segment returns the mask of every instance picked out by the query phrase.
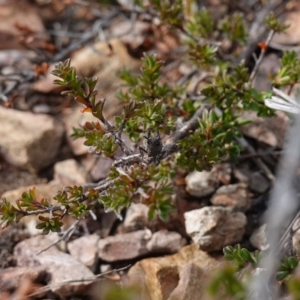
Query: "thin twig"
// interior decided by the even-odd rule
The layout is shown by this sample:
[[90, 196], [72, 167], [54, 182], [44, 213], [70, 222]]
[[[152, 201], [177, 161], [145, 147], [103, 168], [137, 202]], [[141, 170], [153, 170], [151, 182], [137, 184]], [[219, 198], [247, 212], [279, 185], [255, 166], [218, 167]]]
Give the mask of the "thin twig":
[[94, 24], [92, 28], [92, 30], [88, 31], [85, 32], [80, 40], [76, 41], [63, 50], [59, 53], [54, 56], [51, 60], [51, 62], [55, 62], [60, 61], [64, 59], [72, 52], [91, 40], [96, 36], [97, 36], [100, 27], [106, 26], [110, 23], [112, 19], [118, 16], [119, 12], [115, 11], [104, 20], [97, 20]]
[[45, 248], [36, 253], [36, 255], [38, 255], [46, 251], [52, 247], [53, 246], [57, 244], [61, 241], [64, 240], [64, 241], [68, 241], [76, 229], [77, 226], [80, 221], [81, 220], [76, 220], [67, 230], [61, 233], [61, 237], [49, 245]]
[[256, 62], [252, 72], [249, 79], [249, 82], [252, 83], [258, 71], [258, 69], [263, 60], [264, 57], [267, 49], [275, 33], [274, 29], [273, 31], [272, 29], [269, 33], [265, 43], [265, 46], [261, 48], [261, 51], [259, 57]]
[[31, 211], [21, 211], [19, 212], [23, 214], [23, 216], [28, 216], [32, 215], [41, 214], [50, 213], [56, 211], [62, 211], [66, 208], [64, 208], [60, 206], [50, 206], [52, 207], [47, 207], [42, 209]]
[[268, 167], [259, 157], [255, 157], [257, 153], [256, 152], [254, 148], [248, 143], [246, 139], [242, 137], [243, 138], [236, 138], [239, 143], [242, 147], [246, 148], [248, 152], [254, 156], [253, 159], [254, 161], [257, 165], [265, 174], [269, 180], [274, 181], [275, 179], [275, 177], [271, 171]]
[[247, 65], [252, 57], [252, 55], [255, 51], [257, 47], [258, 43], [265, 39], [268, 31], [264, 23], [265, 18], [273, 11], [277, 17], [286, 3], [286, 1], [269, 1], [270, 4], [266, 6], [255, 15], [255, 19], [252, 23], [250, 30], [250, 38], [247, 44], [242, 51], [240, 55], [236, 58], [235, 63], [236, 65], [241, 63], [241, 61], [244, 61], [246, 65]]

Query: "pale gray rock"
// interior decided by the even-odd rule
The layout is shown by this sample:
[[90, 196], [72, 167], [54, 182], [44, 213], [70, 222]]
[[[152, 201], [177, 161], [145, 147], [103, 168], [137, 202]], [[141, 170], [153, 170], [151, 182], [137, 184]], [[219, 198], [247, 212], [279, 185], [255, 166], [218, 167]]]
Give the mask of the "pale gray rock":
[[128, 209], [126, 213], [126, 216], [123, 225], [124, 230], [128, 232], [130, 232], [140, 230], [145, 228], [148, 224], [148, 215], [149, 207], [144, 204], [138, 203], [133, 203]]
[[266, 224], [263, 224], [257, 229], [253, 232], [249, 239], [252, 246], [261, 251], [264, 251], [268, 249], [269, 247], [266, 236]]
[[76, 160], [72, 159], [62, 161], [58, 162], [54, 165], [54, 180], [55, 180], [66, 186], [71, 185], [78, 185], [85, 184], [88, 180], [88, 176], [84, 169], [82, 168]]
[[113, 262], [117, 261], [133, 259], [144, 255], [150, 253], [146, 246], [146, 244], [151, 240], [152, 234], [150, 230], [139, 230], [141, 231], [130, 232], [132, 233], [118, 234], [113, 236], [109, 236], [103, 239], [99, 240], [98, 245], [98, 254], [100, 259], [109, 262]]
[[175, 232], [169, 232], [165, 230], [162, 230], [152, 234], [150, 230], [146, 229], [128, 233], [113, 235], [115, 236], [110, 236], [98, 241], [98, 254], [100, 259], [108, 262], [112, 262], [133, 259], [150, 254], [162, 253], [167, 254], [176, 252], [186, 244], [186, 240], [177, 233]]
[[214, 206], [212, 207], [206, 207], [184, 213], [186, 230], [191, 237], [193, 241], [201, 250], [210, 252], [220, 250], [226, 246], [240, 242], [244, 234], [247, 221], [245, 214], [241, 212], [234, 212], [227, 208]]
[[194, 171], [186, 176], [186, 191], [191, 195], [197, 197], [204, 197], [209, 195], [213, 193], [218, 186], [219, 184], [219, 180], [215, 177], [213, 173], [207, 171], [197, 172], [199, 171]]
[[89, 268], [92, 272], [96, 271], [97, 264], [99, 259], [98, 258], [98, 252], [97, 245], [100, 238], [97, 234], [93, 234], [92, 235], [84, 236], [74, 240], [68, 243], [67, 246], [69, 253], [75, 258]]
[[238, 183], [240, 184], [232, 184], [226, 185], [219, 187], [211, 199], [211, 203], [216, 206], [222, 206], [226, 207], [231, 208], [236, 211], [245, 211], [250, 208], [251, 204], [251, 195], [248, 190], [248, 186], [247, 185], [243, 183]]
[[170, 232], [166, 230], [160, 230], [160, 231], [153, 233], [151, 240], [148, 242], [146, 246], [148, 250], [152, 253], [174, 253], [176, 252], [184, 246], [185, 246], [187, 242], [186, 241], [179, 233], [175, 232]]
[[[37, 236], [24, 240], [16, 245], [14, 249], [14, 254], [17, 258], [17, 264], [21, 267], [31, 267], [42, 266], [50, 273], [51, 277], [50, 281], [48, 283], [51, 290], [62, 297], [70, 296], [79, 293], [84, 294], [88, 287], [89, 283], [79, 280], [89, 278], [94, 280], [95, 275], [83, 264], [70, 255], [60, 251], [54, 246], [39, 254], [36, 254], [48, 247], [53, 242], [46, 236]], [[77, 281], [75, 282], [68, 282], [71, 280]]]
[[50, 165], [53, 163], [59, 150], [63, 135], [64, 129], [61, 123], [50, 116], [46, 115], [36, 115], [32, 113], [19, 111], [0, 107], [0, 117], [1, 121], [0, 132], [0, 151], [8, 162], [19, 167], [24, 168], [32, 172], [37, 172]]

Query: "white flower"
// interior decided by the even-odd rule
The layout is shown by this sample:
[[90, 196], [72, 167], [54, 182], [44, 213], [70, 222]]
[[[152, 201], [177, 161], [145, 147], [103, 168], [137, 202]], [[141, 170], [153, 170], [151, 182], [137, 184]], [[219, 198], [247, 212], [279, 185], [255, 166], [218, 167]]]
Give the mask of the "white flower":
[[273, 87], [273, 91], [276, 96], [272, 96], [271, 99], [265, 99], [264, 104], [265, 102], [265, 105], [273, 109], [277, 110], [281, 110], [289, 113], [300, 114], [300, 105], [296, 100], [292, 98], [288, 95], [280, 90]]

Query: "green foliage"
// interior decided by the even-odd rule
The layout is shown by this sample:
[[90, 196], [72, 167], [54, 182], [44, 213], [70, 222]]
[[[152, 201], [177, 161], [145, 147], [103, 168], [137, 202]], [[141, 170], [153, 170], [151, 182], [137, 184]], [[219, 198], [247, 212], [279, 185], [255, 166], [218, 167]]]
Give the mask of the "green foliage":
[[115, 153], [118, 148], [118, 146], [115, 142], [114, 137], [110, 134], [105, 132], [102, 128], [101, 124], [98, 122], [86, 122], [84, 126], [83, 125], [83, 129], [85, 133], [84, 135], [86, 139], [83, 145], [90, 146], [90, 152], [92, 152], [105, 155], [107, 157], [113, 158]]
[[217, 114], [214, 110], [204, 112], [201, 120], [199, 120], [199, 128], [179, 143], [181, 150], [176, 163], [183, 168], [194, 169], [201, 171], [202, 170], [210, 170], [213, 165], [221, 161], [222, 159], [230, 157], [231, 159], [235, 159], [239, 153], [239, 146], [233, 141], [233, 137], [241, 135], [240, 134], [237, 128], [245, 122], [238, 121], [237, 118], [232, 115], [228, 114], [227, 115], [223, 114], [219, 116]]
[[[124, 106], [120, 114], [110, 124], [103, 114], [105, 99], [97, 99], [97, 78], [79, 78], [69, 59], [56, 65], [52, 73], [59, 78], [53, 81], [64, 89], [63, 93], [83, 105], [82, 113], [91, 113], [95, 118], [95, 122], [87, 122], [80, 128], [75, 128], [71, 138], [84, 138], [84, 144], [89, 147], [91, 152], [111, 158], [114, 162], [108, 176], [94, 188], [84, 188], [80, 186], [66, 187], [52, 198], [55, 202], [45, 199], [38, 199], [35, 188], [23, 193], [14, 206], [4, 198], [0, 200], [0, 224], [4, 227], [30, 215], [38, 215], [39, 222], [37, 226], [44, 234], [61, 231], [64, 216], [68, 214], [78, 219], [83, 218], [98, 202], [108, 211], [114, 210], [119, 216], [123, 208], [127, 208], [133, 203], [145, 203], [149, 208], [149, 221], [157, 217], [167, 221], [171, 212], [175, 209], [172, 201], [175, 170], [177, 166], [189, 171], [195, 170], [210, 170], [213, 165], [224, 160], [235, 160], [241, 151], [235, 141], [240, 135], [239, 127], [248, 122], [240, 117], [248, 110], [256, 112], [258, 116], [269, 117], [274, 116], [274, 111], [264, 105], [264, 97], [270, 98], [270, 91], [260, 92], [253, 88], [250, 72], [243, 62], [232, 63], [240, 52], [242, 46], [247, 44], [248, 35], [246, 18], [240, 13], [235, 13], [218, 21], [206, 9], [192, 10], [186, 15], [185, 10], [189, 4], [181, 0], [151, 0], [147, 2], [136, 0], [141, 10], [146, 4], [147, 13], [180, 33], [187, 50], [182, 57], [183, 61], [188, 60], [200, 72], [204, 70], [207, 75], [201, 85], [200, 97], [195, 93], [194, 98], [188, 99], [185, 88], [163, 82], [162, 73], [164, 62], [158, 60], [155, 54], [143, 54], [141, 72], [137, 77], [126, 68], [117, 74], [124, 81], [124, 87], [117, 96]], [[230, 263], [218, 272], [208, 288], [211, 295], [219, 298], [246, 299], [247, 284], [253, 270], [257, 267], [262, 255], [258, 250], [253, 253], [237, 245], [224, 247], [224, 256]], [[300, 61], [295, 51], [283, 52], [279, 72], [270, 80], [275, 87], [292, 86], [300, 82]], [[286, 283], [295, 299], [299, 299], [300, 281], [298, 277], [292, 275], [298, 264], [296, 257], [285, 257], [278, 268], [277, 279]], [[176, 151], [168, 153], [164, 144], [166, 134], [171, 140], [202, 107], [206, 107], [195, 126], [174, 142]], [[282, 23], [271, 13], [266, 20], [271, 36], [275, 32], [283, 32], [288, 26]], [[130, 299], [134, 291], [113, 289], [107, 293], [107, 299]], [[133, 149], [140, 149], [140, 154], [129, 148], [122, 139], [124, 132], [135, 144]], [[224, 41], [229, 42], [230, 48], [224, 56], [222, 46]], [[123, 157], [116, 159], [116, 150], [123, 152]], [[147, 148], [141, 147], [142, 140], [146, 141]], [[155, 139], [158, 144], [150, 145]]]
[[292, 86], [300, 82], [300, 60], [296, 51], [284, 51], [281, 60], [281, 66], [276, 76], [274, 77], [272, 81], [275, 87], [276, 86], [286, 86], [290, 85]]
[[247, 67], [240, 65], [230, 69], [218, 70], [211, 82], [202, 91], [203, 95], [206, 96], [208, 102], [217, 107], [223, 110], [225, 114], [230, 114], [237, 115], [246, 110], [256, 111], [259, 116], [268, 116], [266, 117], [274, 116], [274, 111], [264, 105], [264, 93], [259, 93], [256, 89], [252, 88], [249, 82], [249, 73]]
[[234, 13], [233, 15], [229, 15], [227, 16], [220, 22], [219, 27], [220, 30], [223, 35], [233, 42], [237, 42], [244, 45], [246, 44], [248, 38], [247, 29], [244, 16], [242, 14], [238, 13]]
[[285, 31], [291, 25], [286, 24], [282, 24], [279, 20], [274, 14], [273, 12], [269, 14], [265, 21], [270, 30], [273, 30], [275, 32], [281, 33]]
[[38, 219], [41, 222], [37, 224], [36, 228], [38, 229], [42, 229], [43, 233], [44, 234], [48, 234], [50, 231], [55, 232], [60, 232], [63, 225], [59, 217], [54, 217], [50, 218], [42, 216], [39, 216]]
[[246, 264], [250, 263], [254, 265], [255, 266], [258, 264], [261, 259], [262, 255], [262, 253], [258, 251], [255, 251], [252, 255], [247, 249], [243, 248], [242, 249], [239, 244], [234, 247], [230, 246], [223, 248], [224, 257], [229, 261], [233, 261], [239, 268], [242, 268], [246, 266]]
[[125, 120], [124, 130], [129, 136], [131, 140], [136, 142], [141, 138], [141, 134], [150, 131], [160, 130], [166, 133], [175, 128], [175, 118], [178, 114], [176, 108], [176, 100], [180, 95], [180, 89], [171, 89], [166, 83], [162, 84], [160, 82], [161, 77], [160, 72], [163, 63], [157, 60], [156, 55], [145, 55], [143, 59], [142, 72], [140, 76], [136, 77], [127, 70], [125, 69], [117, 74], [126, 84], [127, 88], [127, 92], [120, 92], [118, 96], [121, 102], [126, 104], [121, 116], [116, 117], [116, 124], [119, 128]]
[[[99, 201], [107, 210], [113, 210], [119, 214], [123, 208], [137, 202], [145, 203], [149, 208], [149, 219], [159, 217], [165, 221], [174, 208], [172, 203], [174, 170], [178, 166], [187, 170], [209, 170], [216, 163], [230, 159], [234, 161], [239, 155], [240, 148], [234, 141], [240, 136], [239, 127], [249, 121], [241, 119], [241, 115], [247, 110], [255, 111], [259, 116], [274, 116], [273, 111], [264, 105], [264, 98], [269, 92], [262, 93], [253, 88], [249, 72], [243, 63], [233, 64], [223, 57], [230, 56], [235, 57], [247, 40], [247, 24], [242, 14], [233, 14], [218, 21], [205, 9], [198, 11], [192, 9], [193, 3], [186, 3], [180, 0], [150, 0], [147, 4], [143, 1], [134, 1], [142, 9], [145, 4], [148, 13], [181, 34], [182, 40], [187, 46], [186, 55], [181, 56], [183, 60], [187, 60], [200, 70], [204, 70], [208, 74], [201, 84], [201, 97], [194, 95], [197, 100], [187, 98], [185, 85], [180, 87], [163, 82], [162, 73], [164, 63], [153, 54], [144, 54], [140, 76], [136, 76], [126, 69], [118, 73], [125, 85], [118, 96], [123, 106], [121, 113], [110, 122], [105, 118], [104, 111], [105, 99], [97, 99], [97, 78], [79, 78], [69, 59], [57, 64], [52, 72], [58, 79], [54, 82], [64, 89], [63, 94], [68, 95], [83, 106], [82, 113], [91, 113], [95, 118], [95, 122], [87, 122], [80, 128], [75, 128], [71, 138], [84, 138], [84, 144], [89, 147], [91, 152], [111, 158], [114, 162], [109, 174], [96, 188], [67, 187], [53, 198], [57, 205], [45, 199], [38, 199], [34, 189], [22, 195], [15, 205], [10, 204], [5, 198], [0, 201], [0, 212], [2, 227], [15, 222], [25, 216], [35, 214], [40, 216], [38, 226], [44, 233], [61, 230], [63, 217], [68, 214], [80, 219]], [[273, 82], [276, 86], [293, 85], [299, 81], [300, 64], [295, 52], [286, 52], [281, 61], [282, 66]], [[194, 114], [199, 115], [199, 119], [195, 126], [175, 139], [170, 152], [164, 140], [170, 140], [190, 121]], [[270, 15], [266, 21], [271, 30], [281, 32], [286, 29], [274, 16]], [[225, 56], [220, 47], [225, 39], [232, 45]], [[125, 133], [135, 145], [131, 148], [126, 145], [122, 137]], [[116, 158], [116, 150], [124, 153], [120, 158]], [[249, 255], [241, 249], [241, 259]], [[143, 139], [147, 147], [141, 147]], [[248, 256], [249, 262], [256, 257]], [[199, 111], [204, 111], [201, 117]], [[135, 149], [141, 149], [139, 154]]]
[[212, 17], [210, 13], [205, 9], [202, 9], [194, 13], [193, 17], [188, 21], [186, 27], [188, 32], [196, 38], [200, 38], [201, 37], [209, 39], [213, 36], [213, 31], [214, 33], [215, 25], [214, 27], [215, 22]]
[[171, 199], [173, 191], [171, 181], [172, 172], [170, 172], [171, 166], [168, 162], [163, 162], [158, 166], [152, 164], [148, 166], [139, 165], [135, 164], [129, 168], [126, 173], [122, 170], [117, 168], [112, 168], [110, 173], [109, 178], [114, 180], [114, 185], [109, 188], [108, 189], [106, 194], [99, 197], [99, 200], [107, 210], [113, 210], [118, 214], [120, 214], [121, 209], [125, 207], [129, 207], [131, 203], [138, 202], [146, 204], [149, 208], [149, 219], [152, 219], [157, 216], [164, 220], [168, 219], [169, 215], [174, 209]]
[[[238, 300], [247, 299], [247, 285], [252, 276], [256, 276], [251, 271], [258, 267], [258, 264], [262, 258], [262, 252], [258, 251], [252, 253], [239, 245], [233, 246], [228, 246], [223, 249], [224, 257], [231, 263], [222, 267], [221, 269], [217, 271], [208, 287], [208, 292], [213, 296], [223, 297], [224, 296], [230, 297]], [[284, 257], [281, 262], [276, 275], [276, 279], [279, 281], [283, 281], [287, 283], [292, 293], [299, 293], [300, 284], [297, 278], [291, 276], [297, 267], [298, 265], [298, 260], [294, 257]]]
[[11, 224], [15, 222], [18, 222], [23, 216], [21, 212], [14, 206], [4, 198], [2, 198], [0, 202], [0, 207], [1, 223], [0, 223], [2, 228], [4, 228]]
[[215, 274], [213, 279], [210, 283], [207, 288], [208, 293], [216, 299], [220, 299], [224, 297], [230, 297], [230, 299], [241, 300], [245, 300], [247, 293], [247, 287], [246, 283], [239, 279], [236, 274], [238, 269], [233, 265], [227, 265], [220, 270]]
[[181, 28], [183, 24], [183, 1], [181, 0], [173, 0], [175, 1], [167, 0], [149, 0], [150, 3], [155, 9], [158, 13], [160, 18], [162, 21], [174, 26]]
[[294, 272], [298, 265], [298, 261], [297, 258], [293, 257], [284, 257], [281, 263], [277, 272], [277, 277], [276, 275], [277, 280], [284, 280], [290, 275]]
[[[92, 201], [97, 199], [98, 195], [93, 189], [90, 189], [88, 193], [84, 193], [82, 187], [73, 186], [75, 187], [67, 187], [62, 191], [60, 191], [53, 199], [60, 205], [53, 206], [45, 199], [38, 199], [36, 193], [36, 189], [34, 188], [22, 194], [21, 198], [16, 201], [16, 205], [10, 204], [5, 198], [1, 200], [0, 205], [1, 222], [2, 228], [7, 226], [12, 223], [17, 222], [23, 217], [36, 214], [40, 214], [39, 218], [40, 224], [39, 222], [36, 228], [38, 229], [42, 229], [44, 234], [51, 232], [60, 232], [63, 225], [61, 220], [66, 213], [77, 218], [78, 219], [85, 215], [89, 209], [91, 209], [90, 205], [82, 202], [85, 201]], [[41, 214], [46, 214], [46, 216], [41, 216]]]
[[[245, 267], [249, 262], [253, 267], [257, 267], [257, 266], [260, 261], [262, 257], [262, 252], [256, 250], [254, 253], [250, 253], [247, 249], [243, 248], [239, 244], [234, 247], [228, 246], [223, 249], [224, 256], [227, 260], [235, 263], [240, 269]], [[276, 278], [279, 280], [283, 280], [293, 273], [297, 266], [298, 266], [298, 262], [297, 258], [293, 257], [284, 257], [278, 269]]]
[[218, 49], [216, 46], [212, 46], [207, 44], [200, 44], [196, 43], [192, 40], [189, 44], [189, 54], [192, 61], [197, 65], [203, 67], [214, 65], [217, 63], [216, 57], [216, 53]]
[[300, 300], [300, 281], [299, 274], [297, 271], [293, 276], [289, 276], [288, 280], [287, 281], [287, 286], [291, 296], [291, 299], [296, 300]]

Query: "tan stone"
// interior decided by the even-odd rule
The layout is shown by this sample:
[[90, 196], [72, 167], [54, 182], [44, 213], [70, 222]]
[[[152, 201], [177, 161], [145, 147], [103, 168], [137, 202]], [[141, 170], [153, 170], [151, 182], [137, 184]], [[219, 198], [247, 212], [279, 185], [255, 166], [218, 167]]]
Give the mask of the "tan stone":
[[78, 185], [85, 184], [88, 180], [88, 176], [84, 169], [78, 164], [76, 160], [72, 159], [62, 161], [58, 162], [54, 165], [54, 180], [55, 180], [66, 186], [71, 185]]
[[24, 112], [11, 109], [7, 109], [0, 106], [0, 120], [1, 118], [0, 134], [1, 138], [0, 143], [1, 152], [7, 161], [16, 166], [27, 169], [31, 172], [35, 172], [39, 171], [53, 163], [59, 150], [63, 135], [64, 129], [61, 123], [50, 116], [41, 114], [37, 115], [30, 112]]
[[[137, 263], [129, 270], [127, 280], [127, 285], [134, 285], [140, 287], [141, 298], [147, 300], [175, 300], [179, 299], [190, 300], [205, 299], [206, 295], [205, 288], [205, 281], [212, 270], [218, 269], [223, 260], [223, 257], [214, 257], [201, 250], [197, 249], [196, 245], [190, 245], [184, 247], [176, 254], [163, 257], [151, 258], [142, 260]], [[192, 294], [196, 291], [198, 292], [194, 295]], [[187, 295], [193, 295], [191, 298]]]
[[240, 184], [233, 184], [225, 185], [219, 188], [218, 189], [215, 193], [211, 199], [211, 203], [214, 205], [218, 206], [222, 206], [226, 207], [231, 208], [236, 211], [245, 211], [250, 208], [251, 204], [251, 198], [250, 200], [251, 195], [248, 190], [248, 186], [247, 185], [243, 183], [238, 183]]

